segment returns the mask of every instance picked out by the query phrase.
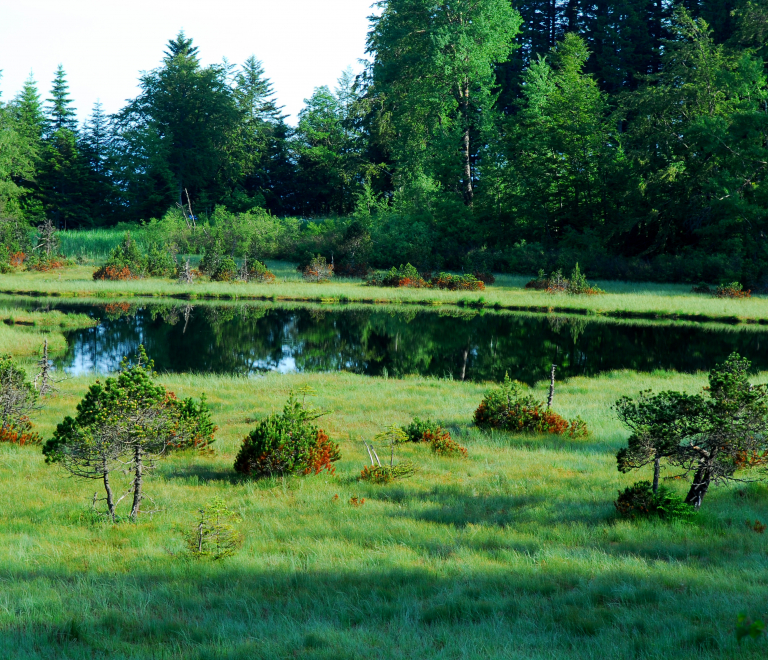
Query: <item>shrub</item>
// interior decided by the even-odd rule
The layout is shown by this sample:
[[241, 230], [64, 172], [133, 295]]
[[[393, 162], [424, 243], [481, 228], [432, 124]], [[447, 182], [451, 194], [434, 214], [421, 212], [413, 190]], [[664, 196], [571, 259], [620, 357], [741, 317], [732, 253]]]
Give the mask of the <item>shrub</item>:
[[495, 284], [495, 277], [491, 272], [474, 271], [473, 276], [478, 280], [482, 282], [487, 286]]
[[199, 402], [190, 397], [181, 400], [177, 400], [174, 393], [168, 392], [168, 401], [174, 401], [177, 418], [177, 430], [174, 438], [169, 445], [169, 448], [178, 449], [208, 449], [215, 440], [215, 432], [219, 429], [213, 422], [210, 410], [207, 405], [206, 395], [203, 393]]
[[147, 269], [147, 273], [152, 276], [166, 277], [170, 277], [175, 275], [177, 268], [175, 256], [175, 250], [171, 250], [171, 246], [166, 245], [164, 246], [157, 243], [153, 243], [149, 245], [146, 259]]
[[533, 279], [526, 283], [525, 288], [527, 289], [540, 290], [544, 290], [548, 289], [549, 285], [549, 279], [544, 273], [543, 269], [539, 271], [537, 277]]
[[22, 445], [29, 444], [38, 444], [42, 441], [39, 435], [31, 431], [32, 427], [29, 415], [37, 406], [38, 394], [33, 385], [28, 379], [24, 370], [15, 365], [10, 355], [0, 355], [0, 442], [5, 442]]
[[714, 294], [715, 297], [722, 298], [747, 298], [751, 297], [751, 291], [747, 290], [745, 291], [739, 282], [733, 282], [729, 283], [725, 283], [718, 286]]
[[228, 510], [222, 499], [216, 498], [204, 507], [198, 510], [199, 516], [193, 531], [188, 535], [186, 541], [192, 557], [197, 559], [208, 558], [217, 560], [232, 556], [242, 541], [242, 535], [230, 525], [229, 521], [240, 521], [239, 516]]
[[406, 460], [394, 465], [375, 465], [365, 466], [359, 475], [358, 479], [362, 481], [367, 481], [376, 484], [387, 484], [396, 480], [410, 477], [415, 474], [416, 469], [412, 461]]
[[223, 257], [218, 263], [213, 271], [210, 275], [211, 281], [231, 282], [238, 278], [238, 268], [236, 263], [232, 257]]
[[560, 269], [553, 271], [549, 277], [546, 277], [543, 270], [539, 270], [538, 276], [527, 283], [524, 288], [538, 290], [545, 290], [549, 293], [566, 293], [572, 295], [594, 295], [604, 293], [604, 291], [590, 284], [587, 280], [585, 275], [581, 271], [577, 262], [569, 278], [565, 278]]
[[333, 264], [327, 264], [325, 256], [316, 255], [303, 270], [302, 274], [305, 281], [318, 283], [328, 281], [334, 274], [334, 268]]
[[656, 517], [669, 521], [676, 520], [685, 521], [690, 519], [694, 512], [693, 508], [684, 503], [683, 499], [665, 487], [660, 485], [655, 494], [649, 481], [640, 481], [619, 492], [618, 497], [614, 504], [618, 513], [621, 517], [629, 519], [650, 518]]
[[443, 289], [454, 291], [458, 290], [467, 291], [485, 290], [485, 284], [473, 275], [453, 275], [442, 272], [430, 280], [430, 285], [432, 288]]
[[423, 421], [416, 417], [415, 417], [410, 424], [401, 428], [406, 437], [405, 441], [416, 442], [420, 442], [424, 441], [424, 434], [427, 432], [436, 432], [441, 428], [439, 423], [433, 421], [428, 418]]
[[275, 281], [275, 275], [269, 271], [265, 264], [258, 260], [254, 259], [250, 261], [246, 258], [239, 272], [239, 279], [246, 282], [251, 281], [256, 281], [264, 283], [269, 283]]
[[579, 416], [570, 422], [547, 407], [545, 403], [535, 400], [532, 396], [523, 394], [523, 385], [510, 380], [505, 374], [505, 380], [499, 388], [488, 391], [474, 414], [474, 421], [479, 428], [495, 428], [512, 432], [547, 433], [557, 435], [567, 434], [573, 438], [584, 437], [589, 434], [586, 424]]
[[245, 438], [236, 458], [234, 466], [235, 471], [244, 475], [258, 477], [289, 474], [303, 474], [318, 473], [324, 469], [334, 473], [333, 463], [341, 458], [337, 444], [330, 440], [324, 432], [311, 422], [326, 413], [307, 407], [291, 393], [282, 413], [271, 415], [260, 421], [254, 430]]
[[28, 226], [19, 219], [0, 216], [0, 273], [9, 273], [21, 267], [27, 255], [31, 253], [30, 234]]
[[136, 241], [130, 237], [130, 232], [126, 232], [124, 239], [112, 250], [106, 264], [93, 273], [93, 280], [125, 280], [142, 278], [147, 274], [148, 266], [147, 256], [143, 255]]
[[389, 271], [374, 273], [372, 277], [365, 283], [370, 286], [393, 287], [418, 288], [424, 288], [428, 286], [427, 282], [422, 278], [416, 268], [409, 263], [405, 265], [401, 264], [399, 268], [392, 267]]
[[712, 294], [711, 288], [705, 283], [701, 283], [697, 285], [694, 285], [691, 289], [691, 293], [702, 294]]
[[469, 455], [467, 449], [451, 438], [450, 432], [445, 429], [439, 427], [435, 431], [427, 430], [423, 435], [423, 440], [430, 443], [430, 447], [433, 452], [442, 456], [459, 456], [465, 458]]

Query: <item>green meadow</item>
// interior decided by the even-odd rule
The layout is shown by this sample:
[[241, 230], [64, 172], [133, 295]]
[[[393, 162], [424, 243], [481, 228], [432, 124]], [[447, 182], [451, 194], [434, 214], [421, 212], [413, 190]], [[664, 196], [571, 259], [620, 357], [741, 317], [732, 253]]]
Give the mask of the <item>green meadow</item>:
[[[755, 484], [714, 489], [691, 524], [618, 521], [612, 502], [619, 490], [639, 477], [616, 472], [614, 454], [626, 437], [610, 410], [616, 397], [646, 388], [696, 390], [706, 382], [703, 374], [613, 372], [593, 379], [575, 378], [557, 386], [557, 410], [568, 417], [581, 414], [592, 431], [584, 440], [482, 433], [469, 423], [486, 385], [415, 377], [398, 380], [342, 374], [276, 375], [252, 379], [205, 375], [163, 375], [159, 379], [179, 396], [207, 394], [219, 429], [214, 454], [178, 453], [164, 459], [146, 484], [153, 511], [134, 523], [109, 524], [91, 509], [98, 483], [75, 480], [44, 462], [39, 447], [0, 446], [0, 627], [0, 655], [5, 658], [439, 658], [764, 658], [764, 639], [737, 645], [734, 630], [738, 613], [764, 617], [767, 595], [766, 536], [753, 530], [754, 520], [765, 520], [768, 489]], [[341, 444], [342, 456], [334, 474], [243, 482], [231, 467], [242, 438], [259, 416], [280, 409], [290, 389], [305, 385], [318, 390], [313, 405], [332, 411], [320, 423]], [[363, 445], [386, 425], [407, 423], [414, 415], [440, 420], [470, 452], [466, 460], [435, 457], [426, 446], [404, 446], [395, 457], [412, 459], [420, 468], [413, 478], [382, 487], [355, 480], [367, 459]], [[239, 515], [244, 542], [234, 557], [216, 563], [191, 560], [183, 540], [194, 524], [196, 509], [218, 495]], [[71, 378], [33, 419], [44, 437], [73, 409], [93, 378]], [[682, 494], [687, 484], [671, 482]]]

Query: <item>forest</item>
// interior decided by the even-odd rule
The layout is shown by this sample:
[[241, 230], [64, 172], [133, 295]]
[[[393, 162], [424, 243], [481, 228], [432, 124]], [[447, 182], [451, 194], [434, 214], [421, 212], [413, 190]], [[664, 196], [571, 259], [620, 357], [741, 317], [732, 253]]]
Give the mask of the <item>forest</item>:
[[[597, 0], [456, 0], [383, 0], [370, 20], [365, 68], [359, 75], [343, 71], [335, 88], [317, 87], [292, 125], [288, 124], [263, 65], [253, 56], [239, 66], [228, 62], [203, 66], [193, 39], [181, 32], [167, 43], [157, 68], [139, 73], [139, 94], [112, 116], [97, 103], [84, 123], [78, 123], [64, 67], [60, 65], [47, 93], [30, 77], [20, 91], [0, 104], [0, 216], [33, 226], [48, 218], [60, 229], [91, 228], [146, 222], [183, 206], [199, 218], [264, 211], [319, 238], [316, 246], [330, 261], [350, 229], [370, 247], [365, 259], [377, 268], [409, 262], [424, 270], [445, 268], [529, 274], [580, 265], [594, 277], [640, 281], [711, 282], [738, 280], [756, 292], [768, 286], [768, 183], [768, 89], [766, 85], [768, 6], [764, 0]], [[272, 258], [298, 258], [289, 251]]]

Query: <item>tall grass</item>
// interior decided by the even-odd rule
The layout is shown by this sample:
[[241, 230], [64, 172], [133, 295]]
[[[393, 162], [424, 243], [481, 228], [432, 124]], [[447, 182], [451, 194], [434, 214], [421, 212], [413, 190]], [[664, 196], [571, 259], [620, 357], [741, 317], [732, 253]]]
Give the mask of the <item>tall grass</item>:
[[113, 228], [106, 228], [83, 230], [68, 230], [59, 232], [62, 253], [70, 258], [78, 258], [92, 260], [103, 260], [107, 258], [113, 248], [123, 240], [126, 231], [130, 231], [131, 235], [140, 246], [144, 247], [145, 232], [142, 227], [135, 225], [120, 225]]
[[[181, 396], [208, 394], [220, 435], [215, 456], [174, 455], [164, 460], [145, 486], [155, 502], [137, 524], [108, 525], [90, 511], [95, 484], [72, 480], [44, 462], [37, 448], [0, 447], [0, 627], [1, 658], [313, 658], [764, 658], [764, 640], [737, 646], [733, 632], [736, 613], [763, 614], [767, 595], [766, 538], [743, 523], [766, 515], [767, 489], [743, 486], [713, 490], [692, 526], [617, 522], [611, 503], [618, 489], [643, 475], [619, 475], [613, 454], [627, 435], [614, 421], [609, 405], [621, 394], [645, 388], [698, 390], [705, 376], [619, 372], [592, 379], [576, 378], [557, 387], [557, 410], [568, 417], [581, 413], [594, 433], [585, 440], [484, 435], [467, 424], [484, 391], [483, 385], [419, 378], [391, 380], [345, 374], [270, 376], [253, 379], [199, 375], [163, 376], [163, 382]], [[239, 442], [256, 417], [280, 408], [290, 388], [309, 384], [319, 392], [315, 405], [332, 411], [320, 424], [341, 442], [343, 457], [334, 475], [241, 482], [231, 468]], [[470, 449], [468, 460], [441, 459], [419, 445], [398, 448], [399, 457], [412, 459], [422, 468], [416, 478], [378, 488], [354, 479], [367, 459], [360, 438], [369, 439], [386, 424], [408, 422], [414, 414], [440, 420]], [[244, 546], [228, 562], [200, 564], [187, 558], [181, 536], [193, 525], [196, 508], [218, 495], [243, 517]], [[73, 410], [89, 381], [73, 378], [35, 419], [44, 435]], [[366, 499], [362, 507], [348, 504], [352, 496]]]

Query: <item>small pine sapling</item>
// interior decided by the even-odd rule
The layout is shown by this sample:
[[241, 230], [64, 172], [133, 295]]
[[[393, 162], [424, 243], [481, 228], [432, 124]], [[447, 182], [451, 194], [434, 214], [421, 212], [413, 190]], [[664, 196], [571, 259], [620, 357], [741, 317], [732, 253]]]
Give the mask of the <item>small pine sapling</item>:
[[206, 559], [219, 560], [232, 556], [242, 541], [242, 536], [230, 523], [241, 521], [240, 517], [228, 509], [221, 498], [216, 498], [198, 511], [198, 519], [192, 532], [187, 536], [186, 540], [191, 556], [197, 559]]

